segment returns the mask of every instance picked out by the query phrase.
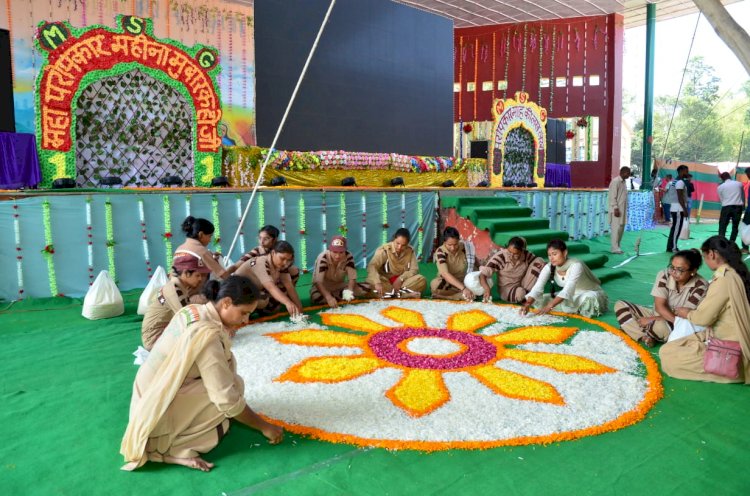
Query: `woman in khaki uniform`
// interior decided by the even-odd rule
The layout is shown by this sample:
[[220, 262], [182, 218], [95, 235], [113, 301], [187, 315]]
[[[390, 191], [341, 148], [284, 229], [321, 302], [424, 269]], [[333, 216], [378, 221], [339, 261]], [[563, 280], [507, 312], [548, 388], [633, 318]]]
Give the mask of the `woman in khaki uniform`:
[[285, 306], [290, 316], [296, 317], [301, 313], [302, 307], [300, 299], [292, 282], [291, 277], [287, 269], [291, 266], [294, 260], [294, 249], [287, 241], [277, 241], [270, 253], [248, 260], [235, 273], [250, 278], [260, 291], [260, 295], [257, 307], [260, 313], [268, 315], [276, 313], [281, 305]]
[[378, 248], [369, 263], [367, 269], [368, 273], [367, 282], [373, 288], [376, 295], [382, 298], [421, 298], [421, 293], [426, 287], [426, 279], [418, 273], [418, 263], [414, 249], [409, 244], [411, 235], [407, 229], [401, 227], [395, 233], [392, 241]]
[[483, 301], [492, 302], [491, 290], [487, 280], [491, 278], [493, 274], [497, 274], [498, 290], [501, 299], [512, 303], [523, 303], [527, 295], [534, 286], [545, 264], [544, 260], [527, 250], [526, 240], [521, 237], [511, 237], [506, 247], [502, 247], [487, 261], [486, 265], [481, 266], [479, 280], [485, 291]]
[[142, 323], [142, 338], [143, 346], [146, 350], [150, 351], [175, 314], [182, 308], [191, 303], [207, 303], [207, 299], [198, 293], [203, 287], [211, 270], [204, 264], [203, 260], [188, 253], [177, 253], [173, 259], [172, 273], [169, 280], [157, 293], [156, 298], [149, 305]]
[[186, 235], [186, 241], [175, 250], [175, 256], [180, 253], [189, 253], [202, 259], [204, 264], [208, 267], [216, 278], [222, 279], [231, 274], [216, 260], [217, 256], [206, 247], [210, 244], [214, 231], [214, 227], [212, 223], [206, 219], [189, 216], [182, 222], [182, 230]]
[[737, 245], [720, 236], [713, 236], [704, 242], [701, 248], [705, 262], [714, 272], [714, 276], [709, 285], [706, 296], [695, 309], [680, 307], [674, 311], [677, 316], [688, 319], [693, 324], [710, 327], [714, 336], [719, 339], [739, 342], [742, 352], [742, 361], [738, 378], [734, 379], [704, 372], [703, 363], [707, 345], [708, 331], [703, 331], [664, 344], [659, 351], [663, 371], [669, 376], [682, 379], [722, 383], [750, 383], [750, 272], [741, 257], [741, 253]]
[[614, 307], [616, 316], [622, 330], [635, 340], [650, 348], [667, 340], [674, 327], [676, 317], [674, 310], [679, 307], [696, 308], [707, 292], [708, 282], [697, 273], [702, 262], [700, 252], [694, 249], [677, 252], [671, 258], [668, 268], [658, 273], [651, 291], [654, 301], [653, 309], [625, 301], [617, 301]]
[[321, 253], [316, 259], [313, 274], [313, 283], [310, 289], [310, 299], [312, 304], [317, 305], [326, 304], [332, 308], [337, 308], [339, 301], [344, 300], [344, 290], [348, 289], [351, 293], [351, 297], [367, 297], [370, 290], [368, 283], [357, 283], [357, 273], [353, 256], [347, 249], [347, 243], [346, 238], [339, 236], [334, 236], [328, 246], [328, 250]]
[[476, 296], [471, 290], [465, 286], [464, 281], [467, 272], [472, 272], [474, 263], [473, 250], [467, 250], [466, 242], [461, 242], [458, 230], [453, 227], [447, 227], [443, 233], [443, 244], [435, 250], [434, 260], [438, 270], [438, 276], [432, 280], [430, 284], [432, 297], [436, 299], [459, 300], [473, 301]]
[[235, 359], [231, 351], [231, 336], [236, 328], [247, 322], [248, 316], [256, 306], [257, 290], [249, 279], [242, 277], [232, 277], [220, 284], [216, 281], [209, 282], [214, 302], [203, 305], [188, 305], [177, 313], [136, 375], [132, 395], [129, 422], [119, 450], [127, 462], [122, 470], [134, 470], [148, 461], [177, 464], [208, 472], [214, 465], [199, 456], [214, 448], [229, 429], [231, 418], [259, 431], [274, 445], [283, 439], [283, 429], [264, 420], [249, 408], [244, 398], [244, 382], [236, 373]]
[[[259, 230], [258, 237], [259, 245], [243, 255], [235, 264], [228, 269], [229, 273], [234, 273], [246, 262], [254, 258], [265, 255], [270, 253], [279, 237], [280, 233], [279, 229], [272, 225], [266, 225]], [[291, 265], [284, 270], [289, 273], [293, 286], [296, 287], [300, 276], [300, 271], [298, 267]]]

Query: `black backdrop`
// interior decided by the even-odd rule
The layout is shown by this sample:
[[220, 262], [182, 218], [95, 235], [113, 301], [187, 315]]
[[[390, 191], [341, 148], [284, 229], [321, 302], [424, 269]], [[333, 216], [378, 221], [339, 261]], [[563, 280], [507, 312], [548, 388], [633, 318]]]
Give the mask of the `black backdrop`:
[[[453, 97], [453, 26], [450, 20], [386, 0], [339, 0], [334, 8], [276, 148], [303, 151], [333, 149], [427, 155], [452, 155]], [[329, 4], [328, 0], [256, 0], [254, 4], [255, 17], [257, 138], [259, 146], [270, 146], [296, 82]]]
[[12, 77], [10, 51], [10, 44], [9, 31], [5, 30], [0, 30], [0, 131], [5, 132], [15, 132], [14, 107], [12, 85]]

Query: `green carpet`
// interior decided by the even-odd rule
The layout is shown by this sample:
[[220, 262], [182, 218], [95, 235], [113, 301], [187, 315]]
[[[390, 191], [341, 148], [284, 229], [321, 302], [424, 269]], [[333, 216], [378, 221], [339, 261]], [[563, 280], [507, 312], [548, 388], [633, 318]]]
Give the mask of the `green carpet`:
[[[132, 381], [136, 371], [131, 354], [139, 343], [140, 317], [135, 314], [139, 292], [126, 293], [126, 314], [118, 318], [92, 322], [80, 317], [81, 301], [63, 298], [0, 304], [2, 379], [0, 421], [1, 446], [0, 493], [6, 495], [88, 495], [99, 494], [168, 495], [325, 494], [404, 495], [453, 494], [588, 495], [615, 494], [746, 495], [750, 489], [746, 444], [750, 436], [750, 389], [740, 385], [719, 385], [664, 379], [665, 396], [641, 423], [619, 431], [571, 442], [479, 451], [453, 451], [428, 454], [406, 451], [396, 452], [325, 443], [289, 434], [280, 446], [269, 446], [259, 434], [236, 424], [218, 448], [205, 457], [217, 465], [210, 474], [152, 462], [132, 474], [118, 470], [123, 461], [118, 452], [127, 419]], [[647, 305], [654, 274], [668, 263], [665, 229], [643, 232], [642, 252], [660, 252], [634, 260], [624, 267], [634, 276], [604, 283], [612, 302], [623, 297]], [[681, 248], [698, 247], [701, 240], [716, 232], [715, 223], [693, 228], [694, 239], [681, 243]], [[587, 242], [593, 254], [607, 253], [608, 237]], [[626, 232], [623, 247], [632, 247], [636, 234]], [[609, 267], [624, 260], [626, 256], [610, 256]], [[615, 324], [611, 310], [602, 320]], [[434, 275], [434, 266], [425, 266], [425, 275]]]

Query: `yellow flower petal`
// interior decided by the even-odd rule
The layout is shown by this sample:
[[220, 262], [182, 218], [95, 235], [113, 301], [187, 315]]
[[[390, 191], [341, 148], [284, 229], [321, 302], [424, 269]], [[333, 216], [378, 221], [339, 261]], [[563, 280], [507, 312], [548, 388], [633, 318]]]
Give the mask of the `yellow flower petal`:
[[389, 307], [381, 311], [382, 315], [392, 320], [400, 323], [405, 327], [421, 328], [426, 327], [426, 324], [421, 313], [408, 309], [397, 307]]
[[332, 383], [348, 381], [357, 377], [368, 374], [380, 368], [384, 365], [379, 359], [372, 357], [353, 356], [355, 357], [317, 357], [309, 358], [292, 367], [279, 377], [277, 381], [288, 381], [301, 383], [312, 382], [323, 382]]
[[326, 313], [320, 314], [322, 322], [326, 325], [366, 332], [375, 332], [387, 329], [387, 327], [362, 316], [354, 314]]
[[513, 359], [534, 365], [539, 365], [563, 372], [568, 373], [590, 373], [599, 374], [616, 372], [616, 370], [589, 359], [573, 355], [522, 350], [520, 349], [505, 349], [503, 355], [507, 358]]
[[564, 401], [556, 389], [551, 384], [519, 374], [492, 366], [482, 366], [469, 371], [470, 374], [494, 392], [499, 395], [522, 400], [529, 400], [560, 405], [564, 405]]
[[363, 347], [366, 343], [366, 339], [362, 336], [341, 332], [311, 329], [306, 329], [297, 331], [273, 333], [266, 334], [280, 343], [285, 344], [294, 344], [308, 346], [322, 346], [337, 347], [348, 346]]
[[419, 417], [432, 412], [447, 402], [450, 398], [450, 394], [445, 385], [441, 371], [421, 369], [406, 370], [400, 381], [385, 394], [396, 406], [405, 410], [414, 417]]
[[488, 336], [488, 339], [492, 340], [495, 344], [502, 345], [539, 342], [552, 343], [562, 343], [578, 331], [578, 329], [574, 327], [533, 326], [535, 327], [525, 327], [517, 329], [504, 333], [492, 336]]
[[483, 311], [479, 310], [470, 310], [472, 311], [467, 311], [455, 313], [450, 317], [447, 323], [447, 329], [456, 331], [473, 332], [496, 321], [495, 319]]

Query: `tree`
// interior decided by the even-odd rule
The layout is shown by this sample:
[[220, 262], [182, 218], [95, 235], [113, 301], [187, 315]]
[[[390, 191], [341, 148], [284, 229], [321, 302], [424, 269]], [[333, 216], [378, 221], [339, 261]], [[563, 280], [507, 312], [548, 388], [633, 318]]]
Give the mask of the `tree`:
[[732, 17], [728, 12], [720, 0], [693, 0], [694, 3], [709, 22], [722, 40], [734, 53], [742, 64], [750, 76], [750, 36]]

